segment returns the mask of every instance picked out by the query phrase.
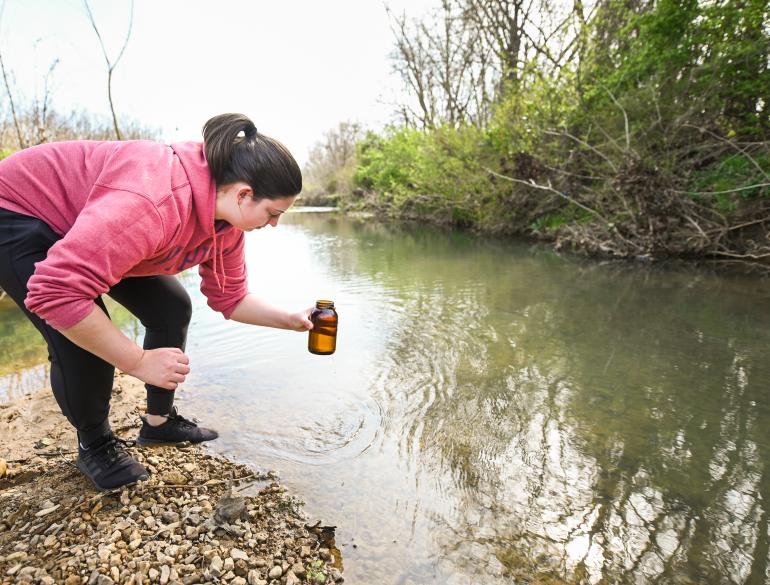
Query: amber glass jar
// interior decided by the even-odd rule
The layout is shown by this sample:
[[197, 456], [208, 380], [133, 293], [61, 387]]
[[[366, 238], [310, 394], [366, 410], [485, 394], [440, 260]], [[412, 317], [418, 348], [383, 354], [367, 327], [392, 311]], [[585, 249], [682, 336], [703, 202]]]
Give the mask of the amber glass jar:
[[308, 350], [312, 353], [318, 355], [329, 355], [334, 353], [336, 348], [336, 340], [338, 321], [338, 315], [334, 307], [334, 302], [327, 300], [317, 300], [316, 307], [310, 315], [310, 319], [313, 324], [313, 329], [309, 331]]

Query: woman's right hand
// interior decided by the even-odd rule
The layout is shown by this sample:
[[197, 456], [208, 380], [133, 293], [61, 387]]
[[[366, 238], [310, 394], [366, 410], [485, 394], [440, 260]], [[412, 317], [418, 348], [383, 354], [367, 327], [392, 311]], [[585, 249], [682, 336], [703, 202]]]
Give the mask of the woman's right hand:
[[157, 348], [159, 349], [144, 350], [141, 357], [135, 366], [125, 372], [146, 383], [173, 391], [184, 381], [186, 376], [190, 371], [189, 359], [179, 348]]

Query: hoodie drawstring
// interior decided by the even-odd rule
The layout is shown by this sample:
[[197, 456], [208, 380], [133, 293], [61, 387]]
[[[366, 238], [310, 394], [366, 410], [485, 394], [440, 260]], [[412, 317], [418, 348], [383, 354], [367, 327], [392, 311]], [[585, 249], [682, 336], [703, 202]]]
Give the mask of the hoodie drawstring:
[[[221, 250], [218, 250], [218, 244], [217, 239], [216, 226], [213, 226], [212, 230], [213, 244], [213, 266], [214, 278], [221, 292], [224, 293], [227, 280], [227, 276], [224, 272], [223, 261]], [[219, 260], [219, 266], [222, 270], [222, 277], [223, 281], [220, 281], [219, 274], [217, 270], [217, 260]]]

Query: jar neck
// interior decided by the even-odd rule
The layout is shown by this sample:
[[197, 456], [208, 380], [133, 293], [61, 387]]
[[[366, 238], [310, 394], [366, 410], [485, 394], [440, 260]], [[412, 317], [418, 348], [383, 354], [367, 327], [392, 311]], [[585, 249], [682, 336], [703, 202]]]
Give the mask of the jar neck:
[[316, 303], [316, 308], [321, 309], [334, 308], [334, 304], [333, 301], [325, 300], [318, 300]]

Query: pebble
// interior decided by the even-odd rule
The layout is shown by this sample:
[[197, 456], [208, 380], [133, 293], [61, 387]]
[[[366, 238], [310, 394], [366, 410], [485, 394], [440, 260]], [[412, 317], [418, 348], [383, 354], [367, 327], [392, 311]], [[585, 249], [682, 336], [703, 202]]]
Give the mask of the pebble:
[[178, 471], [169, 471], [162, 475], [161, 478], [166, 484], [171, 485], [185, 485], [189, 482], [186, 476]]
[[232, 548], [230, 552], [230, 555], [233, 560], [237, 560], [241, 559], [244, 560], [248, 560], [248, 554], [243, 551], [237, 548]]
[[161, 513], [161, 521], [165, 524], [169, 524], [180, 521], [179, 514], [172, 511], [168, 510]]
[[223, 566], [224, 564], [222, 559], [216, 554], [211, 560], [209, 567], [211, 572], [212, 576], [218, 577], [222, 574], [223, 570]]
[[183, 585], [194, 585], [203, 582], [203, 576], [198, 572], [196, 571], [184, 577], [182, 581]]
[[7, 469], [8, 469], [6, 460], [1, 458], [0, 459], [0, 478], [3, 478], [7, 473]]
[[280, 578], [282, 576], [283, 572], [282, 568], [279, 566], [275, 566], [270, 569], [270, 570], [268, 574], [269, 578], [274, 579]]
[[39, 517], [37, 518], [43, 517], [57, 510], [61, 507], [60, 504], [56, 504], [58, 505], [53, 505], [49, 507], [46, 507], [42, 509], [35, 514], [35, 517]]

